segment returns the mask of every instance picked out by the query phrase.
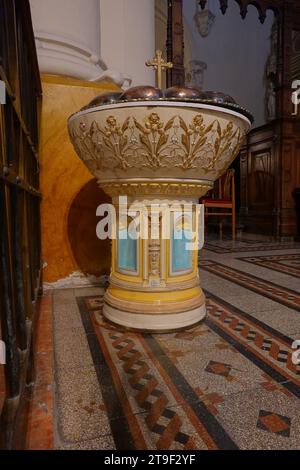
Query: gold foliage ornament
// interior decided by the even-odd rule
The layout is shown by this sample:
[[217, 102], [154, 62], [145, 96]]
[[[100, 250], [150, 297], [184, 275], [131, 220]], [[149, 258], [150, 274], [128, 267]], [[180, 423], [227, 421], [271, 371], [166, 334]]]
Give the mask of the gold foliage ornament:
[[153, 112], [147, 118], [143, 126], [134, 116], [128, 116], [121, 125], [114, 116], [107, 117], [105, 125], [101, 126], [94, 120], [87, 131], [85, 123], [81, 122], [77, 128], [73, 127], [69, 132], [76, 151], [86, 160], [95, 160], [98, 170], [105, 169], [108, 165], [112, 168], [118, 168], [124, 170], [131, 168], [150, 168], [155, 171], [160, 168], [177, 167], [183, 170], [200, 169], [205, 172], [216, 169], [219, 171], [235, 158], [244, 138], [244, 131], [230, 121], [223, 129], [218, 119], [214, 120], [206, 127], [202, 113], [194, 116], [191, 123], [187, 124], [181, 116], [175, 115], [169, 119], [165, 124], [157, 113]]

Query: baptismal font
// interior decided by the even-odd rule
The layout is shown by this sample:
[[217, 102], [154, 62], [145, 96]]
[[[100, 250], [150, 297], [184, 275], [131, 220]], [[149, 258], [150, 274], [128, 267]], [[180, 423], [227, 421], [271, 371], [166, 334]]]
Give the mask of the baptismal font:
[[190, 87], [171, 87], [164, 91], [160, 88], [162, 69], [172, 67], [172, 63], [165, 63], [159, 50], [155, 59], [146, 63], [156, 69], [158, 78], [158, 88], [149, 86], [133, 87], [124, 92], [105, 93], [97, 97], [81, 110], [70, 117], [68, 122], [70, 138], [78, 155], [96, 178], [100, 187], [111, 197], [116, 216], [110, 231], [112, 242], [112, 265], [109, 285], [104, 298], [103, 314], [108, 320], [125, 327], [147, 331], [170, 331], [195, 325], [206, 316], [205, 297], [201, 288], [198, 271], [198, 248], [202, 239], [204, 224], [202, 206], [198, 204], [200, 198], [213, 188], [214, 181], [225, 172], [237, 155], [251, 126], [252, 118], [248, 111], [238, 106], [232, 98], [222, 93], [201, 91]]

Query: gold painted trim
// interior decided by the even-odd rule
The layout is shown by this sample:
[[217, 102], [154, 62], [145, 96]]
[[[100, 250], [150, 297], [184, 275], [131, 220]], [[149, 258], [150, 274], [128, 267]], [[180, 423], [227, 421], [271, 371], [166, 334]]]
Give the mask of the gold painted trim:
[[199, 278], [196, 274], [192, 279], [184, 280], [181, 279], [180, 282], [176, 283], [172, 280], [168, 285], [165, 279], [161, 279], [162, 283], [160, 286], [150, 285], [147, 279], [144, 279], [142, 284], [135, 284], [128, 280], [124, 281], [117, 278], [113, 275], [110, 279], [110, 285], [113, 287], [120, 288], [129, 291], [139, 291], [143, 290], [143, 292], [172, 292], [175, 290], [179, 290], [183, 291], [187, 289], [199, 286]]
[[146, 182], [144, 181], [140, 182], [136, 181], [132, 182], [129, 181], [125, 182], [114, 182], [116, 181], [104, 182], [98, 181], [99, 187], [111, 197], [121, 196], [125, 194], [128, 196], [145, 196], [149, 195], [153, 197], [158, 196], [174, 196], [183, 198], [185, 197], [194, 198], [198, 198], [203, 194], [204, 194], [212, 188], [213, 183], [200, 183], [195, 182], [191, 183], [185, 182]]

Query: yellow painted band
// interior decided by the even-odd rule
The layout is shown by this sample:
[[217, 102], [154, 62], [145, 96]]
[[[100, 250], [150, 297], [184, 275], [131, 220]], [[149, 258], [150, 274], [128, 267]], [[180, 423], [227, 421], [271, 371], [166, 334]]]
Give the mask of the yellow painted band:
[[117, 288], [109, 287], [108, 292], [113, 296], [119, 299], [128, 301], [149, 302], [155, 302], [159, 303], [166, 302], [173, 302], [184, 301], [192, 299], [202, 294], [202, 289], [199, 286], [180, 291], [158, 292], [145, 292], [129, 291]]

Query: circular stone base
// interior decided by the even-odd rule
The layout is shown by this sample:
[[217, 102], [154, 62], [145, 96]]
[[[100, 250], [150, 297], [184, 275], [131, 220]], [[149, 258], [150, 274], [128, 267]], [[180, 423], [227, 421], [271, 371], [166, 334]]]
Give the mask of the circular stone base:
[[204, 301], [204, 304], [192, 310], [171, 314], [172, 313], [164, 314], [142, 314], [123, 311], [104, 303], [103, 310], [103, 314], [107, 319], [115, 324], [131, 329], [146, 331], [159, 331], [161, 332], [186, 328], [198, 323], [206, 317], [206, 307]]

